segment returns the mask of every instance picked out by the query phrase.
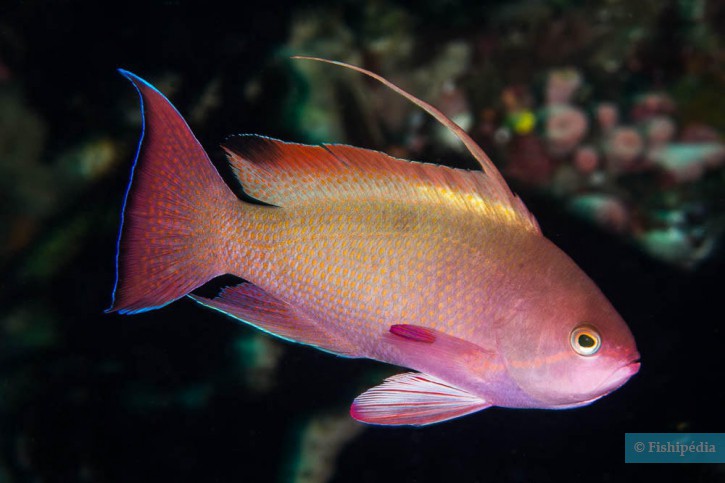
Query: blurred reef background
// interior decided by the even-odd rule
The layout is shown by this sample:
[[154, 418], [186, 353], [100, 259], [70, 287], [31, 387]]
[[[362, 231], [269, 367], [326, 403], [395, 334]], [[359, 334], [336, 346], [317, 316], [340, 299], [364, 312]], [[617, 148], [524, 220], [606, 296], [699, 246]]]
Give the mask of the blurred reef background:
[[[245, 7], [193, 1], [123, 2], [3, 0], [0, 7], [0, 482], [332, 482], [725, 481], [724, 465], [624, 465], [624, 432], [725, 432], [725, 399], [722, 310], [725, 216], [725, 3], [717, 0], [323, 1], [271, 2]], [[277, 340], [183, 300], [159, 310], [132, 317], [104, 314], [112, 289], [119, 214], [141, 126], [137, 93], [114, 69], [125, 67], [153, 83], [178, 107], [221, 171], [229, 175], [218, 143], [233, 133], [255, 133], [301, 143], [340, 142], [382, 150], [399, 157], [475, 169], [475, 162], [448, 133], [411, 104], [381, 86], [336, 67], [289, 59], [298, 53], [340, 60], [371, 69], [443, 110], [483, 146], [538, 219], [545, 234], [572, 256], [612, 300], [635, 334], [642, 357], [642, 370], [625, 387], [587, 408], [559, 412], [494, 409], [424, 429], [364, 427], [350, 419], [346, 410], [355, 396], [397, 370], [375, 362], [342, 359]]]

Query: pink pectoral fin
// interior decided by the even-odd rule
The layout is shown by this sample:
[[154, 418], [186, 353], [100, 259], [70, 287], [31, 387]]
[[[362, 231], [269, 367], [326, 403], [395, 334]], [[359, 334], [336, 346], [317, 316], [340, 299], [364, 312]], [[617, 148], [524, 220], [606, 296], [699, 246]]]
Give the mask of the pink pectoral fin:
[[391, 326], [388, 333], [383, 334], [382, 342], [393, 347], [399, 355], [398, 364], [428, 373], [434, 373], [444, 366], [450, 371], [462, 371], [476, 374], [480, 377], [485, 377], [487, 373], [501, 368], [501, 364], [495, 351], [483, 348], [477, 344], [455, 336], [433, 329], [415, 325], [403, 324]]
[[364, 423], [383, 425], [409, 425], [422, 426], [457, 418], [490, 407], [491, 404], [480, 398], [432, 376], [420, 373], [404, 373], [386, 379], [384, 383], [370, 389], [356, 398], [351, 406], [350, 413], [353, 418]]

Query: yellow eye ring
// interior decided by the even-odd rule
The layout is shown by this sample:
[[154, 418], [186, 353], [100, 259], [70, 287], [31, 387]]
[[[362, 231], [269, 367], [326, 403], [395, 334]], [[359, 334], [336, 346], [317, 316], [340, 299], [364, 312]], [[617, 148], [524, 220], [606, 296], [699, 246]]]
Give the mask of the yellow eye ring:
[[601, 337], [597, 331], [592, 326], [584, 325], [576, 328], [571, 332], [570, 339], [570, 344], [574, 351], [583, 356], [591, 356], [597, 353], [601, 346]]

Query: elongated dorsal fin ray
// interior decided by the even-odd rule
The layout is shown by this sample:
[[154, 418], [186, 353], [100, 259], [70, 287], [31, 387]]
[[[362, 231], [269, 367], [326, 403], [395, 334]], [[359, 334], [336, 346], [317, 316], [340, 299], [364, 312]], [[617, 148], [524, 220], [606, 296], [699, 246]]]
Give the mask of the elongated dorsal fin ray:
[[492, 161], [478, 144], [459, 126], [438, 109], [416, 97], [379, 75], [357, 66], [338, 61], [309, 56], [293, 56], [292, 59], [317, 61], [335, 65], [356, 71], [376, 80], [407, 99], [425, 111], [453, 133], [464, 144], [471, 154], [479, 163], [483, 171], [489, 178], [490, 190], [496, 193], [496, 198], [507, 201], [514, 209], [525, 215], [534, 227], [536, 231], [540, 233], [540, 229], [534, 217], [528, 210], [522, 200], [510, 190], [506, 182]]

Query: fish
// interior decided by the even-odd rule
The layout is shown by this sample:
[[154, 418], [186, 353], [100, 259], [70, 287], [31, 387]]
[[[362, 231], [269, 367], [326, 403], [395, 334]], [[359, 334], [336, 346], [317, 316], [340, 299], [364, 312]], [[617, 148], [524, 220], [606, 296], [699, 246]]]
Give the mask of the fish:
[[[324, 62], [355, 71], [377, 80], [420, 107], [456, 135], [482, 168], [467, 170], [394, 158], [382, 152], [340, 144], [304, 145], [251, 134], [229, 136], [222, 144], [235, 179], [246, 195], [260, 203], [245, 202], [227, 185], [179, 112], [157, 88], [131, 72], [119, 70], [139, 93], [143, 126], [123, 205], [116, 255], [116, 278], [109, 312], [132, 314], [158, 309], [184, 297], [282, 339], [306, 345], [346, 358], [367, 358], [408, 369], [363, 392], [351, 403], [350, 416], [366, 424], [423, 426], [464, 416], [490, 407], [564, 409], [587, 405], [619, 388], [640, 370], [640, 356], [630, 329], [595, 283], [561, 250], [543, 235], [538, 223], [480, 146], [462, 129], [435, 108], [367, 69], [341, 62], [311, 57], [294, 57], [298, 61]], [[209, 298], [193, 292], [214, 278], [230, 273], [242, 279]]]

